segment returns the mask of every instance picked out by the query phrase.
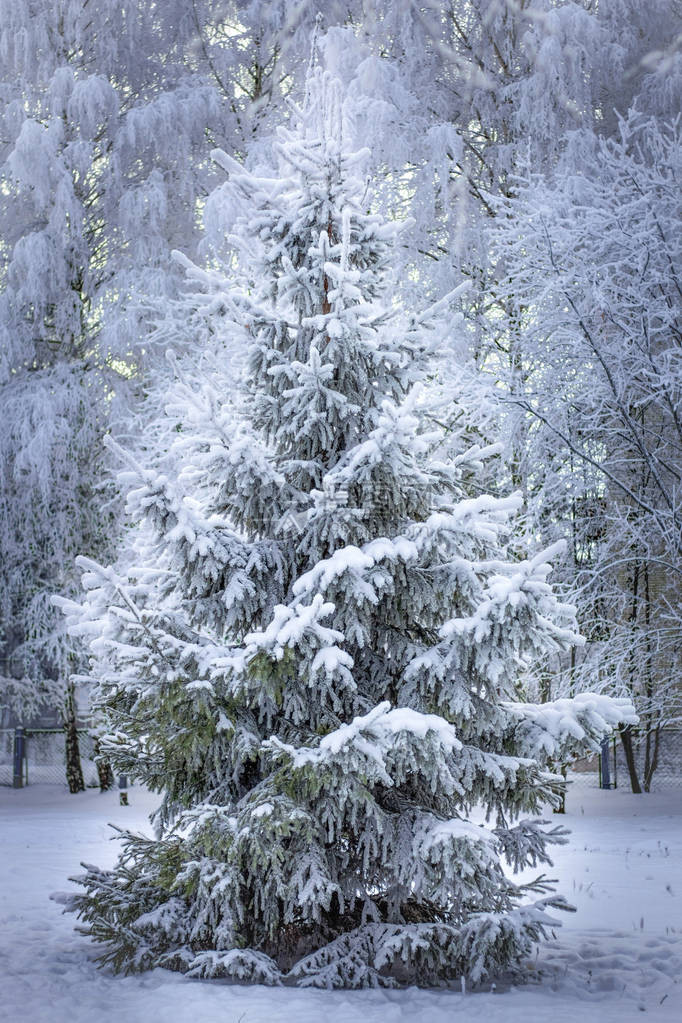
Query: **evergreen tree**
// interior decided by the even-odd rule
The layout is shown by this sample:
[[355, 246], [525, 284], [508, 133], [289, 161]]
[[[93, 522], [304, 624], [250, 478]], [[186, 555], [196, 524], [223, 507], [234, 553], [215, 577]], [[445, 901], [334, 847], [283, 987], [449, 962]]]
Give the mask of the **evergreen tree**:
[[[117, 769], [163, 793], [155, 839], [125, 833], [123, 854], [112, 871], [89, 867], [72, 905], [106, 949], [102, 960], [126, 971], [165, 966], [195, 975], [334, 987], [441, 983], [463, 976], [474, 982], [518, 962], [554, 921], [546, 909], [567, 906], [542, 877], [520, 886], [504, 870], [549, 861], [547, 846], [566, 834], [536, 817], [546, 802], [557, 804], [560, 780], [547, 769], [548, 760], [589, 749], [632, 711], [627, 702], [586, 695], [541, 706], [520, 703], [517, 694], [528, 663], [573, 643], [572, 611], [555, 598], [546, 580], [555, 548], [521, 561], [508, 554], [516, 498], [466, 497], [466, 452], [447, 460], [438, 455], [443, 438], [424, 415], [428, 375], [447, 326], [447, 300], [415, 317], [390, 300], [392, 250], [401, 228], [369, 212], [360, 173], [368, 153], [345, 151], [344, 104], [338, 82], [318, 70], [309, 78], [306, 101], [274, 144], [280, 170], [271, 178], [250, 173], [223, 153], [215, 156], [231, 176], [209, 207], [228, 225], [235, 256], [225, 271], [189, 269], [202, 292], [187, 299], [192, 315], [202, 309], [212, 324], [213, 347], [200, 355], [211, 374], [200, 387], [189, 373], [169, 404], [170, 447], [148, 468], [129, 458], [129, 515], [141, 524], [125, 571], [85, 562], [85, 605], [65, 604], [74, 630], [92, 637], [93, 671], [112, 731], [103, 744]], [[488, 810], [485, 825], [469, 819], [476, 803]]]

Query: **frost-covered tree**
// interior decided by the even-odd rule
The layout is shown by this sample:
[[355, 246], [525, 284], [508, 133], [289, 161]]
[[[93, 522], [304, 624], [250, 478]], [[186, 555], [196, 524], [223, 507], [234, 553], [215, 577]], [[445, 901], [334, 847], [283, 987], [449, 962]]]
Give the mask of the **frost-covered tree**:
[[102, 486], [108, 471], [100, 439], [113, 424], [123, 425], [131, 375], [141, 360], [145, 342], [144, 303], [174, 290], [167, 255], [176, 231], [189, 241], [196, 216], [197, 167], [192, 166], [192, 152], [211, 112], [211, 98], [175, 58], [168, 40], [170, 31], [183, 35], [168, 3], [163, 14], [151, 4], [77, 0], [67, 3], [18, 0], [0, 4], [0, 45], [3, 73], [0, 119], [0, 399], [3, 427], [0, 439], [0, 701], [25, 722], [42, 705], [58, 709], [68, 728], [68, 780], [72, 791], [84, 787], [77, 752], [75, 689], [63, 681], [73, 672], [79, 649], [67, 638], [50, 600], [53, 592], [75, 592], [73, 561], [78, 550], [105, 556], [115, 534], [113, 509]]
[[[320, 71], [309, 77], [305, 101], [276, 139], [277, 174], [252, 174], [221, 152], [215, 157], [231, 176], [218, 195], [235, 255], [224, 271], [189, 269], [203, 294], [187, 301], [191, 312], [203, 301], [214, 319], [213, 345], [200, 355], [209, 376], [179, 383], [168, 406], [170, 447], [145, 468], [128, 456], [129, 516], [140, 521], [125, 566], [105, 568], [85, 560], [86, 602], [65, 605], [73, 630], [91, 640], [101, 707], [111, 723], [106, 748], [117, 768], [163, 794], [155, 839], [125, 833], [123, 854], [112, 871], [90, 867], [72, 904], [95, 939], [108, 945], [102, 959], [127, 972], [161, 965], [202, 976], [335, 987], [473, 981], [517, 963], [553, 923], [547, 907], [565, 905], [542, 878], [521, 886], [504, 869], [549, 862], [547, 847], [565, 834], [536, 816], [547, 802], [556, 804], [559, 780], [546, 769], [549, 759], [589, 749], [632, 711], [627, 703], [589, 695], [543, 707], [518, 702], [518, 691], [530, 661], [573, 644], [572, 609], [558, 602], [546, 580], [556, 548], [521, 559], [509, 558], [508, 542], [518, 498], [467, 497], [462, 481], [466, 456], [440, 458], [442, 436], [424, 416], [424, 382], [447, 332], [447, 299], [417, 317], [391, 301], [391, 254], [402, 229], [367, 211], [369, 200], [359, 174], [368, 153], [347, 151], [343, 98], [337, 81]], [[476, 803], [486, 808], [485, 824], [470, 819]], [[229, 355], [244, 348], [243, 365]]]
[[[487, 225], [495, 213], [490, 199], [510, 191], [510, 177], [525, 158], [537, 167], [553, 168], [561, 150], [565, 131], [594, 124], [599, 117], [606, 82], [614, 83], [624, 71], [626, 56], [616, 17], [607, 18], [602, 5], [583, 0], [456, 0], [450, 4], [404, 5], [373, 3], [355, 27], [356, 44], [336, 48], [336, 63], [353, 88], [364, 95], [363, 129], [372, 134], [375, 156], [390, 170], [386, 199], [399, 200], [416, 222], [411, 260], [420, 267], [420, 286], [451, 287], [461, 269], [478, 287], [469, 292], [470, 320], [475, 340], [477, 318], [487, 306], [486, 295], [491, 272]], [[396, 179], [402, 184], [399, 191], [392, 187]]]
[[[675, 685], [679, 592], [676, 548], [679, 534], [675, 478], [679, 473], [679, 392], [675, 352], [679, 306], [675, 225], [679, 219], [679, 129], [670, 123], [678, 109], [681, 85], [679, 39], [668, 37], [682, 11], [678, 0], [658, 0], [644, 6], [630, 0], [604, 0], [598, 4], [579, 4], [516, 5], [519, 18], [532, 12], [553, 60], [543, 68], [568, 97], [579, 57], [583, 97], [548, 127], [546, 143], [536, 113], [528, 106], [525, 130], [514, 135], [507, 149], [507, 187], [486, 189], [491, 217], [478, 220], [478, 231], [487, 269], [487, 286], [473, 298], [470, 320], [477, 362], [489, 372], [490, 393], [499, 403], [510, 481], [523, 492], [530, 530], [547, 544], [563, 536], [570, 547], [559, 581], [579, 594], [579, 622], [589, 641], [583, 654], [562, 659], [566, 672], [541, 675], [539, 692], [572, 692], [581, 687], [635, 692], [647, 738], [642, 743], [641, 781], [647, 789], [656, 764], [659, 728], [679, 716], [679, 691]], [[557, 30], [575, 17], [581, 25], [579, 54]], [[532, 81], [516, 81], [518, 103]], [[634, 789], [640, 789], [633, 758], [628, 751]], [[632, 738], [627, 729], [622, 735], [628, 749]]]
[[[492, 325], [495, 332], [506, 331], [518, 370], [505, 381], [509, 403], [522, 413], [525, 436], [521, 473], [537, 496], [538, 526], [547, 537], [566, 535], [571, 542], [573, 583], [580, 587], [580, 615], [591, 642], [585, 657], [568, 672], [566, 683], [631, 693], [638, 707], [646, 736], [639, 773], [647, 791], [656, 767], [660, 729], [679, 718], [680, 551], [682, 518], [679, 484], [682, 467], [682, 377], [680, 371], [680, 122], [667, 122], [634, 109], [620, 123], [618, 138], [602, 139], [583, 131], [572, 134], [552, 180], [530, 173], [517, 179], [515, 197], [500, 209], [494, 248], [501, 274], [497, 287], [511, 316]], [[640, 787], [627, 731], [623, 735], [634, 791]], [[499, 378], [499, 359], [490, 363]]]
[[[229, 22], [233, 11], [207, 3], [89, 0], [3, 0], [0, 4], [0, 50], [3, 73], [0, 88], [0, 401], [3, 425], [0, 446], [0, 704], [24, 722], [44, 706], [58, 709], [70, 731], [69, 785], [82, 788], [77, 748], [75, 691], [63, 682], [73, 672], [81, 651], [67, 636], [50, 601], [52, 593], [75, 593], [74, 557], [78, 551], [110, 558], [117, 535], [116, 508], [104, 486], [111, 470], [101, 440], [108, 431], [131, 432], [130, 409], [155, 359], [149, 330], [154, 307], [174, 295], [181, 273], [168, 254], [180, 242], [191, 253], [199, 237], [199, 204], [210, 188], [213, 173], [206, 158], [206, 133], [230, 151], [244, 147], [254, 134], [243, 129], [245, 112], [256, 98], [242, 79], [254, 58], [237, 38], [219, 68], [200, 41]], [[249, 31], [257, 36], [262, 5], [247, 10]], [[283, 15], [270, 14], [270, 40]]]

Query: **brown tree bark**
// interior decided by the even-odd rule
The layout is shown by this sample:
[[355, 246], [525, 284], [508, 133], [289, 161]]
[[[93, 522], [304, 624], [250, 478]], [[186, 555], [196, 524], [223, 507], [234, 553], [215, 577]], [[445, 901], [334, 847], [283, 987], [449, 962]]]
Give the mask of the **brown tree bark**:
[[64, 717], [66, 778], [70, 793], [74, 794], [85, 790], [80, 754], [76, 715], [75, 694], [73, 683], [68, 683]]
[[654, 723], [654, 683], [652, 669], [651, 629], [651, 598], [650, 589], [649, 566], [645, 565], [645, 612], [647, 653], [646, 672], [647, 681], [646, 683], [647, 703], [649, 710], [647, 717], [647, 729], [645, 751], [644, 777], [643, 786], [646, 793], [650, 792], [652, 778], [658, 765], [660, 738], [660, 719]]
[[109, 761], [100, 756], [100, 745], [99, 740], [95, 739], [94, 744], [95, 761], [98, 774], [98, 778], [100, 791], [106, 791], [111, 790], [114, 786], [115, 780], [113, 770]]
[[660, 734], [661, 732], [660, 725], [657, 725], [653, 731], [653, 743], [652, 740], [652, 731], [647, 732], [645, 765], [644, 782], [644, 792], [650, 792], [651, 782], [659, 762]]
[[634, 794], [641, 794], [642, 791], [637, 773], [632, 740], [631, 727], [627, 725], [619, 727], [619, 731], [623, 747], [631, 785], [631, 789]]
[[[632, 740], [631, 726], [623, 726], [619, 729], [627, 766], [631, 787], [632, 794], [641, 794], [642, 791], [637, 772]], [[636, 561], [633, 568], [632, 585], [632, 601], [630, 618], [631, 622], [636, 623], [638, 608], [640, 573], [640, 563]], [[629, 658], [629, 672], [632, 691], [636, 692], [636, 674], [639, 668], [635, 663], [634, 649], [630, 649]]]

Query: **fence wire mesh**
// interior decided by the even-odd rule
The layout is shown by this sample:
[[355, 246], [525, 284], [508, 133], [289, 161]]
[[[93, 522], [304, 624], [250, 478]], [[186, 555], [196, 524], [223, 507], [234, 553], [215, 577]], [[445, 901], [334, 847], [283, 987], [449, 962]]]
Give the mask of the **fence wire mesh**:
[[[658, 752], [658, 763], [651, 782], [651, 791], [662, 791], [677, 786], [682, 786], [682, 729], [660, 729]], [[571, 784], [568, 788], [596, 788], [601, 786], [602, 780], [600, 757], [596, 755], [577, 762], [569, 768], [567, 779]], [[614, 738], [609, 744], [608, 764], [610, 787], [626, 790], [631, 788], [630, 776], [622, 743]], [[632, 730], [631, 736], [635, 769], [641, 786], [644, 786], [646, 766], [646, 734]], [[650, 751], [653, 745], [650, 741]]]
[[13, 785], [13, 761], [14, 739], [14, 729], [0, 729], [0, 785]]
[[[55, 728], [24, 729], [25, 743], [25, 755], [23, 769], [23, 784], [66, 784], [65, 732], [61, 729]], [[92, 735], [85, 729], [78, 729], [79, 745], [84, 782], [87, 787], [96, 787], [99, 783], [97, 770], [94, 760], [94, 741]], [[13, 785], [13, 774], [15, 729], [2, 729], [0, 733], [0, 785]]]
[[[47, 783], [52, 784], [65, 784], [65, 736], [62, 729], [25, 729], [25, 758], [23, 784]], [[657, 768], [652, 779], [651, 790], [656, 791], [682, 785], [682, 730], [662, 729], [660, 736]], [[572, 764], [567, 773], [570, 790], [600, 787], [602, 781], [599, 755]], [[631, 784], [622, 745], [618, 740], [609, 743], [609, 776], [611, 787], [628, 790]], [[86, 786], [95, 788], [99, 783], [94, 757], [94, 739], [85, 728], [78, 731], [83, 776]], [[13, 785], [14, 729], [0, 729], [0, 785]], [[644, 778], [645, 747], [646, 741], [644, 734], [633, 733], [633, 751], [640, 784]]]

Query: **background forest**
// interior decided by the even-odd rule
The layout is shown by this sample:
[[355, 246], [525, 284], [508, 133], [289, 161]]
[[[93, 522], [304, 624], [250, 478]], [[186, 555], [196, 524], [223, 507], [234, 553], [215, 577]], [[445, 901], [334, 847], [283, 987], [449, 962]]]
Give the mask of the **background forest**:
[[6, 723], [27, 722], [49, 709], [75, 732], [77, 678], [85, 673], [85, 647], [67, 629], [52, 596], [75, 598], [81, 589], [77, 554], [108, 563], [116, 557], [131, 522], [113, 481], [121, 463], [105, 436], [142, 456], [154, 440], [175, 369], [168, 350], [199, 367], [215, 332], [219, 266], [230, 265], [223, 171], [210, 157], [216, 147], [257, 175], [271, 160], [275, 127], [292, 119], [290, 100], [302, 100], [318, 10], [316, 57], [343, 85], [353, 114], [354, 146], [368, 146], [367, 201], [375, 214], [413, 222], [392, 252], [392, 287], [403, 308], [416, 310], [458, 289], [456, 332], [422, 398], [426, 415], [477, 452], [475, 487], [499, 495], [521, 492], [524, 539], [544, 547], [565, 539], [566, 554], [556, 567], [566, 599], [575, 605], [585, 646], [545, 658], [525, 679], [526, 697], [544, 700], [588, 690], [633, 698], [644, 738], [635, 752], [629, 728], [622, 729], [633, 788], [650, 787], [662, 728], [679, 720], [682, 509], [682, 359], [680, 252], [680, 117], [682, 86], [682, 10], [679, 0], [459, 0], [451, 2], [229, 2], [206, 0], [0, 0], [0, 698]]

